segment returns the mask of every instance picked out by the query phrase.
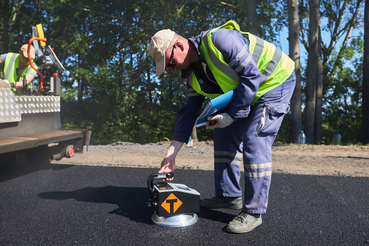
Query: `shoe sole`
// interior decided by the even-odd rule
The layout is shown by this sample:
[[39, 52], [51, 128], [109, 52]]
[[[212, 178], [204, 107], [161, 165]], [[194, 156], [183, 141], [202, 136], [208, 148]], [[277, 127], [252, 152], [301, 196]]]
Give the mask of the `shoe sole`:
[[262, 220], [260, 219], [261, 220], [257, 220], [255, 224], [254, 224], [252, 228], [244, 229], [246, 230], [241, 230], [227, 226], [226, 231], [227, 229], [227, 232], [238, 234], [246, 233], [250, 232], [258, 226], [262, 224]]

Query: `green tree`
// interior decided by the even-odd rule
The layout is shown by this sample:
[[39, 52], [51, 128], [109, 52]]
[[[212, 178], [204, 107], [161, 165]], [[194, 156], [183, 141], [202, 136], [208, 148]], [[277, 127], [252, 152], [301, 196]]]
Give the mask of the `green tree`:
[[341, 53], [341, 59], [348, 65], [343, 65], [341, 68], [337, 69], [336, 75], [332, 78], [335, 81], [326, 90], [324, 101], [323, 114], [325, 115], [323, 123], [323, 135], [322, 142], [326, 144], [331, 144], [333, 135], [336, 131], [340, 131], [343, 143], [359, 143], [361, 140], [361, 132], [360, 132], [362, 113], [361, 113], [363, 105], [362, 102], [362, 84], [363, 58], [364, 44], [361, 37], [352, 40], [347, 46], [343, 53]]
[[[47, 40], [47, 44], [51, 46], [66, 69], [61, 75], [62, 83], [62, 112], [63, 126], [67, 128], [93, 126], [92, 144], [104, 144], [117, 141], [126, 141], [142, 143], [162, 141], [166, 138], [171, 138], [176, 118], [176, 113], [186, 99], [186, 85], [179, 73], [173, 75], [170, 71], [158, 77], [155, 76], [155, 66], [153, 61], [148, 55], [147, 49], [150, 37], [160, 29], [169, 28], [186, 37], [193, 37], [203, 31], [220, 25], [231, 19], [239, 23], [242, 30], [249, 31], [253, 28], [249, 22], [258, 23], [257, 35], [279, 46], [278, 34], [287, 23], [287, 7], [275, 0], [262, 0], [253, 8], [248, 7], [248, 2], [208, 0], [199, 2], [188, 0], [164, 1], [131, 0], [125, 1], [114, 0], [109, 2], [86, 0], [73, 1], [69, 0], [57, 1], [34, 0], [10, 1], [5, 0], [0, 3], [0, 12], [2, 19], [0, 26], [3, 37], [0, 41], [0, 47], [17, 53], [21, 44], [29, 41], [32, 26], [42, 22]], [[347, 114], [348, 110], [341, 111], [343, 105], [332, 107], [339, 102], [337, 91], [346, 95], [352, 113], [355, 107], [361, 108], [361, 104], [353, 99], [357, 86], [352, 85], [348, 91], [340, 91], [338, 84], [349, 85], [348, 68], [354, 70], [360, 66], [360, 58], [355, 56], [350, 57], [350, 47], [360, 47], [351, 41], [350, 30], [355, 30], [361, 21], [360, 10], [362, 0], [354, 1], [324, 0], [321, 6], [321, 16], [327, 20], [323, 30], [331, 30], [333, 42], [322, 42], [322, 56], [325, 76], [323, 83], [323, 141], [327, 142], [324, 129], [329, 128], [333, 115]], [[301, 40], [305, 47], [309, 47], [305, 34], [308, 30], [308, 8], [305, 2], [300, 1], [300, 24]], [[212, 131], [200, 127], [198, 134], [200, 140], [212, 139]], [[284, 141], [288, 141], [289, 126], [285, 121], [278, 137]], [[349, 67], [343, 66], [347, 62], [357, 61], [357, 65]], [[351, 125], [357, 127], [358, 116]], [[357, 83], [357, 78], [352, 78], [352, 83]], [[255, 16], [247, 15], [251, 10]], [[338, 42], [347, 38], [348, 42]]]
[[[348, 43], [351, 39], [353, 30], [358, 29], [361, 22], [361, 18], [360, 14], [362, 5], [362, 0], [353, 1], [343, 0], [325, 0], [321, 2], [319, 10], [321, 17], [326, 25], [322, 26], [321, 30], [330, 35], [330, 39], [325, 39], [320, 41], [321, 51], [321, 56], [323, 68], [323, 83], [319, 85], [309, 88], [310, 83], [306, 83], [305, 93], [306, 97], [305, 108], [305, 129], [307, 133], [307, 141], [311, 143], [320, 143], [321, 139], [322, 111], [324, 104], [324, 100], [326, 92], [335, 81], [334, 77], [337, 76], [337, 70], [346, 62], [342, 56], [346, 48]], [[311, 56], [310, 52], [311, 40], [307, 40], [306, 33], [312, 34], [307, 26], [310, 23], [307, 15], [309, 8], [305, 2], [301, 0], [300, 9], [300, 19], [301, 42], [309, 52], [309, 56]], [[307, 72], [306, 81], [312, 81], [312, 76], [317, 74]]]

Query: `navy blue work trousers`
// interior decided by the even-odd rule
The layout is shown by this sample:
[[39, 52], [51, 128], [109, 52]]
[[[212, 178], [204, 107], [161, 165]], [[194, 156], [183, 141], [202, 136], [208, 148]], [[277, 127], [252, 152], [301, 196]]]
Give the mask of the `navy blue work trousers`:
[[223, 128], [217, 128], [214, 132], [214, 165], [215, 195], [225, 197], [241, 197], [243, 192], [240, 183], [242, 163], [244, 168], [244, 174], [245, 184], [243, 197], [244, 199], [243, 211], [249, 213], [261, 214], [266, 213], [272, 172], [272, 146], [281, 125], [284, 115], [289, 111], [289, 102], [292, 96], [295, 86], [295, 72], [282, 84], [274, 89], [263, 95], [251, 108], [249, 116], [235, 121], [227, 127]]

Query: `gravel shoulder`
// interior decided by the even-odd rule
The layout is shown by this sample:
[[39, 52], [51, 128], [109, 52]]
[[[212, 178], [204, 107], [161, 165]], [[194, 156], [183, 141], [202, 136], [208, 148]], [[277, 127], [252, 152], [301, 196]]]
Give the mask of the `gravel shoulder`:
[[[308, 175], [343, 176], [360, 177], [369, 177], [369, 145], [361, 146], [292, 145], [276, 144], [273, 147], [273, 173]], [[147, 168], [159, 168], [162, 160], [166, 152], [169, 142], [154, 143], [145, 145], [123, 142], [106, 145], [99, 145], [89, 146], [87, 152], [85, 147], [84, 154], [77, 154], [71, 158], [64, 158], [58, 161], [52, 161], [52, 164], [77, 165], [104, 166], [124, 167]], [[176, 163], [176, 168], [196, 170], [213, 170], [213, 143], [209, 141], [204, 142], [195, 142], [193, 148], [188, 148], [184, 145], [177, 156]]]

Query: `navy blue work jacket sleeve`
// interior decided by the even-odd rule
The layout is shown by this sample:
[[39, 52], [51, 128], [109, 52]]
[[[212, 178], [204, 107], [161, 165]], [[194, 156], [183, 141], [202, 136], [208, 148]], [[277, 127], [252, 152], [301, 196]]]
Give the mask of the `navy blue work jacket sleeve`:
[[193, 127], [195, 124], [197, 117], [198, 116], [205, 97], [200, 95], [196, 96], [193, 96], [187, 97], [186, 103], [183, 105], [181, 107], [177, 114], [176, 124], [175, 127], [173, 136], [173, 140], [175, 140], [181, 142], [187, 142], [192, 132]]

